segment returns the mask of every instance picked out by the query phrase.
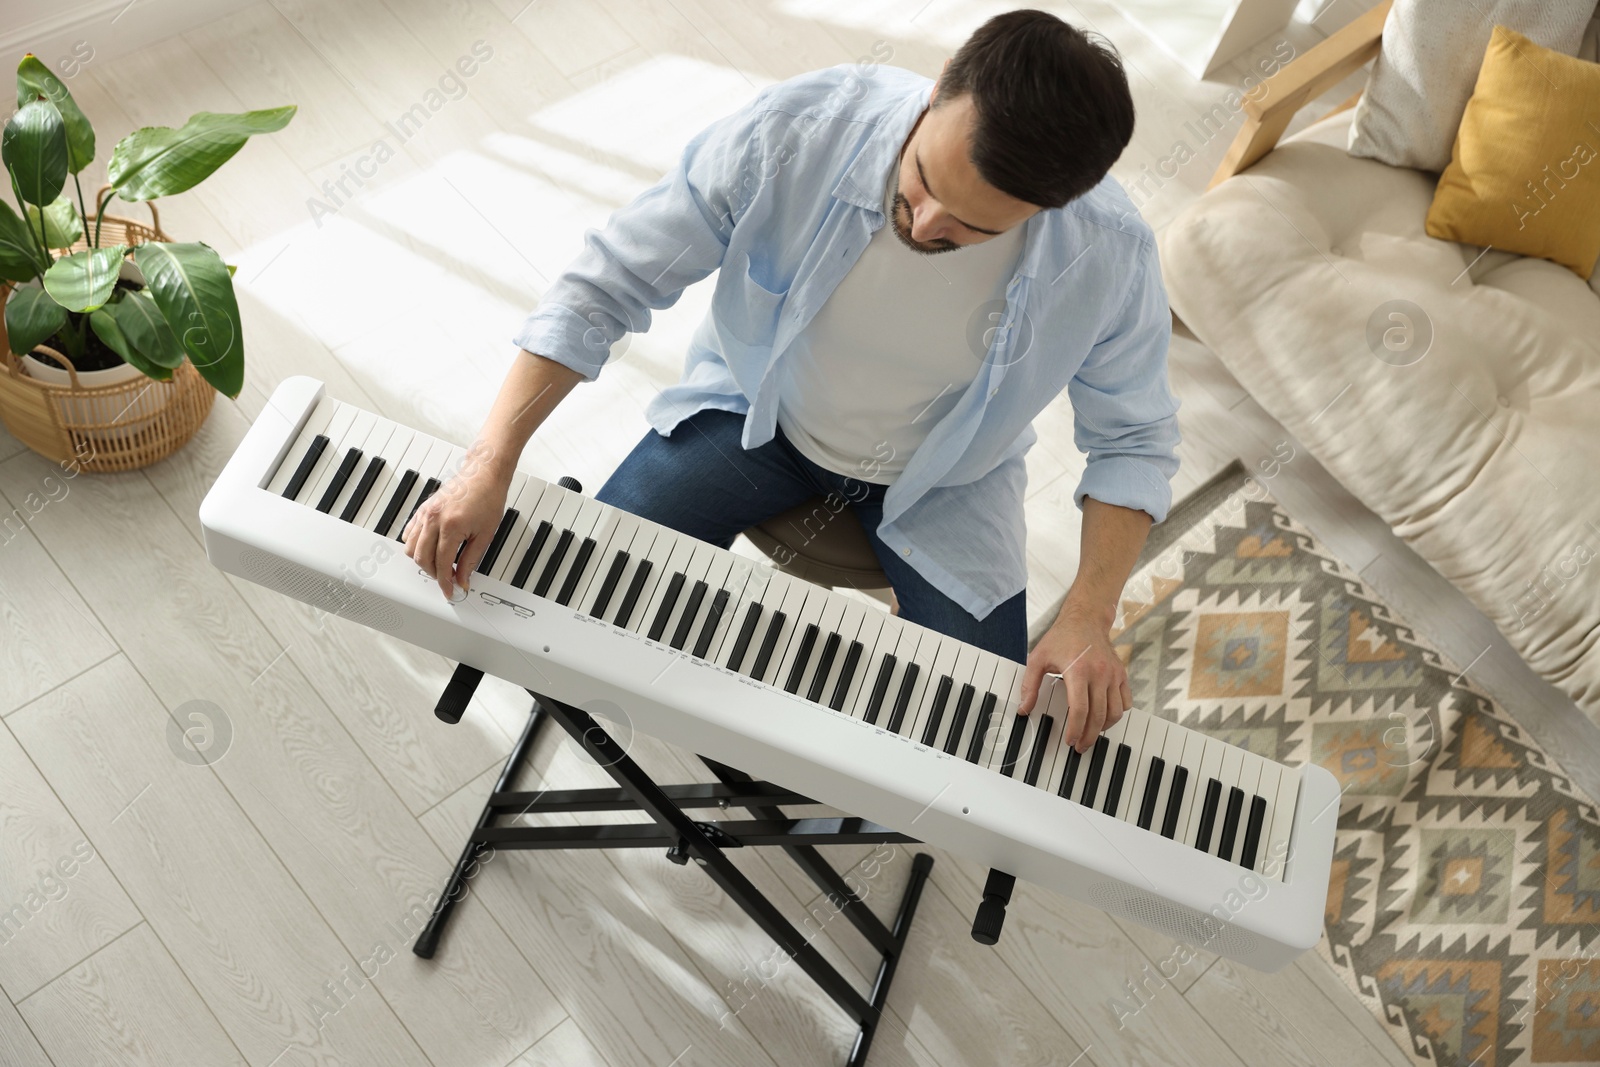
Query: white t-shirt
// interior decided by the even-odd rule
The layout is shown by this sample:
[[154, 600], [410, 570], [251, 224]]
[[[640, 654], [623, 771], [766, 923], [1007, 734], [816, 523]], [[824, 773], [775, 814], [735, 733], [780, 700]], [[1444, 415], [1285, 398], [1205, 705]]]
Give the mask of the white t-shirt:
[[980, 369], [992, 331], [1000, 323], [1006, 288], [1014, 274], [1024, 243], [1024, 223], [979, 244], [929, 256], [904, 246], [893, 230], [893, 208], [899, 165], [896, 158], [884, 186], [884, 220], [850, 270], [781, 358], [777, 421], [784, 434], [802, 454], [825, 469], [882, 484], [891, 484], [932, 428], [951, 409]]

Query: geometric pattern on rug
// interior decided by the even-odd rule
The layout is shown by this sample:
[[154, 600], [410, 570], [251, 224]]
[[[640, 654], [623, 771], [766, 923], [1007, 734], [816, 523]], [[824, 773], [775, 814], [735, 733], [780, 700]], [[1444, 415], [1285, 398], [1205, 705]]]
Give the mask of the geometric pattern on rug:
[[1164, 543], [1151, 542], [1128, 583], [1112, 640], [1128, 671], [1134, 706], [1290, 765], [1315, 761], [1333, 773], [1343, 791], [1320, 953], [1414, 1063], [1510, 1067], [1533, 1064], [1600, 1064], [1600, 812], [1510, 715], [1387, 608], [1380, 597], [1277, 504], [1262, 484], [1239, 467], [1173, 510]]

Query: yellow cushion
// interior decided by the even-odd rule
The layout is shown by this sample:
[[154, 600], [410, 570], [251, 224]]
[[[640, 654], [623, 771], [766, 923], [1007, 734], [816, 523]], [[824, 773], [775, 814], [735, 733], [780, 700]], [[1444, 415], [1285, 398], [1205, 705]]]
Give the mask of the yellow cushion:
[[1600, 66], [1539, 46], [1515, 31], [1495, 25], [1473, 91], [1460, 124], [1449, 164], [1441, 175], [1425, 222], [1426, 233], [1435, 237], [1549, 259], [1589, 279], [1600, 256]]

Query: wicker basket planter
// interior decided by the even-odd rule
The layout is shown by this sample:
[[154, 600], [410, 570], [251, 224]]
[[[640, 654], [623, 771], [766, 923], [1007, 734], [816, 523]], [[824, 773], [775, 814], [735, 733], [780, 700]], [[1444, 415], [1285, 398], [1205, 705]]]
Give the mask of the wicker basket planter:
[[[0, 358], [6, 362], [0, 374], [0, 423], [28, 448], [46, 458], [94, 472], [125, 471], [149, 466], [178, 450], [196, 433], [210, 411], [216, 392], [187, 359], [175, 369], [170, 381], [157, 381], [127, 364], [99, 371], [79, 373], [66, 355], [42, 344], [22, 358], [12, 353], [0, 316]], [[147, 241], [168, 241], [152, 202], [150, 224], [105, 213], [101, 230], [102, 243], [135, 245]], [[135, 264], [125, 259], [121, 277], [143, 281]], [[95, 220], [91, 216], [82, 238], [68, 251], [85, 250]], [[14, 286], [0, 282], [0, 312]], [[95, 202], [110, 188], [103, 185]]]

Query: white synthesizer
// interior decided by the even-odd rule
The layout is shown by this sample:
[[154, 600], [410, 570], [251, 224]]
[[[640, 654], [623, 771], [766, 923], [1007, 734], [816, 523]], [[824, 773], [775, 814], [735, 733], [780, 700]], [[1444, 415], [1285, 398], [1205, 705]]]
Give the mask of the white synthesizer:
[[600, 700], [623, 710], [639, 730], [839, 809], [1258, 969], [1275, 972], [1319, 940], [1341, 794], [1334, 776], [1319, 765], [1288, 766], [1132, 708], [1083, 755], [1063, 743], [1065, 686], [1051, 683], [1030, 715], [1015, 714], [1024, 666], [519, 471], [510, 488], [504, 518], [466, 592], [449, 602], [398, 543], [411, 511], [464, 463], [465, 450], [327, 396], [321, 381], [300, 375], [281, 382], [199, 508], [209, 560], [221, 569], [555, 699], [595, 711]]

